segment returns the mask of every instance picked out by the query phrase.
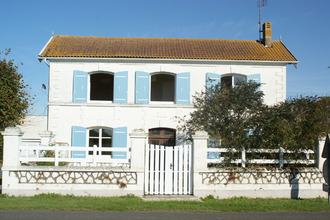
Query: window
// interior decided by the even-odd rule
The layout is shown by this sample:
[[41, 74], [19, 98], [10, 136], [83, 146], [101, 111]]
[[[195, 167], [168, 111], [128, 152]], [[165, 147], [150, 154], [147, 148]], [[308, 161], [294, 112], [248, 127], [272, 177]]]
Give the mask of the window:
[[225, 76], [222, 76], [221, 79], [221, 85], [227, 87], [231, 87], [235, 86], [238, 82], [246, 82], [247, 79], [246, 76], [240, 75], [229, 75]]
[[[128, 71], [116, 72], [115, 73], [109, 72], [95, 72], [90, 73], [82, 71], [76, 70], [73, 73], [73, 90], [72, 101], [75, 102], [85, 103], [89, 101], [113, 101], [113, 103], [127, 103], [128, 85]], [[89, 84], [89, 91], [88, 89], [88, 83]], [[90, 92], [88, 96], [88, 91]]]
[[113, 92], [114, 78], [112, 74], [102, 73], [96, 73], [90, 75], [90, 100], [92, 100], [113, 101]]
[[[95, 155], [111, 155], [111, 159], [127, 159], [127, 127], [105, 128], [101, 127], [97, 127], [86, 129], [85, 127], [77, 126], [72, 126], [71, 133], [71, 147], [88, 147], [88, 155], [94, 155], [92, 146], [97, 145], [98, 149]], [[72, 151], [72, 158], [86, 158], [86, 151]], [[115, 150], [116, 151], [105, 151], [103, 152], [99, 150], [110, 148], [116, 149], [123, 148], [119, 151]]]
[[[98, 148], [98, 149], [102, 149], [111, 148], [112, 146], [112, 141], [113, 131], [112, 129], [104, 128], [93, 128], [88, 131], [88, 145], [91, 149], [95, 146], [99, 147]], [[97, 155], [112, 155], [112, 152], [106, 151], [105, 152], [101, 151], [97, 151], [96, 154]], [[93, 150], [91, 150], [90, 152], [89, 150], [89, 155], [93, 155]]]
[[174, 97], [175, 81], [175, 77], [171, 75], [167, 74], [156, 74], [151, 76], [151, 101], [169, 101], [174, 102]]
[[154, 129], [149, 129], [149, 144], [159, 145], [166, 146], [175, 146], [176, 142], [176, 131], [175, 129], [165, 128], [152, 128]]
[[142, 104], [148, 104], [152, 101], [167, 101], [174, 102], [177, 104], [190, 104], [190, 73], [186, 72], [174, 74], [169, 73], [159, 72], [151, 74], [147, 72], [137, 71], [135, 78], [135, 103]]
[[220, 82], [221, 82], [221, 86], [227, 86], [231, 87], [236, 85], [239, 82], [246, 82], [253, 81], [257, 83], [261, 83], [261, 74], [257, 73], [257, 74], [246, 75], [236, 74], [226, 74], [222, 75], [215, 73], [206, 73], [206, 83], [205, 81], [206, 88], [209, 88], [216, 85]]

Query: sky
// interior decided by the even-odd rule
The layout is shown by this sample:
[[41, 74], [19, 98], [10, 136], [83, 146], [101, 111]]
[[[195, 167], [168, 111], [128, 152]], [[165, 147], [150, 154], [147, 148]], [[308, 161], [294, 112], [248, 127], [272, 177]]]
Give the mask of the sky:
[[[28, 90], [35, 98], [29, 114], [38, 115], [47, 113], [46, 109], [48, 96], [47, 91], [42, 89], [42, 84], [48, 85], [49, 70], [45, 63], [37, 61], [39, 53], [53, 34], [58, 35], [146, 38], [171, 38], [259, 40], [258, 26], [259, 16], [258, 0], [115, 0], [0, 0], [0, 51], [11, 49], [10, 57], [19, 67], [19, 71], [23, 76], [25, 82], [32, 88]], [[287, 98], [306, 96], [330, 96], [330, 0], [266, 0], [267, 4], [261, 10], [261, 22], [272, 21], [272, 39], [277, 40], [281, 39], [286, 46], [299, 61], [297, 69], [292, 65], [287, 66]]]

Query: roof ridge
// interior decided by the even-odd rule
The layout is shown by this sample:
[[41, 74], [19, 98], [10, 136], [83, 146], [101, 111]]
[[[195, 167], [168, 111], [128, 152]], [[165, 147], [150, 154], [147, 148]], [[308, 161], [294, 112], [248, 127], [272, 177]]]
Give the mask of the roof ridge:
[[132, 38], [128, 37], [108, 37], [90, 36], [82, 36], [64, 35], [54, 35], [54, 37], [59, 37], [78, 38], [86, 38], [105, 39], [118, 39], [137, 40], [170, 40], [175, 41], [179, 40], [180, 41], [231, 41], [250, 42], [254, 42], [258, 40], [248, 40], [230, 39], [210, 39], [196, 38], [192, 39], [186, 38], [150, 38], [136, 37]]

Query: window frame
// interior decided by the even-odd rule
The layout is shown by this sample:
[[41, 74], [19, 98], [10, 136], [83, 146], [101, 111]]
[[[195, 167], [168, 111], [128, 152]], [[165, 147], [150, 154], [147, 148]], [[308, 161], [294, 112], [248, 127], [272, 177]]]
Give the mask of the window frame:
[[[115, 129], [108, 127], [88, 127], [90, 128], [86, 128], [86, 144], [88, 148], [87, 158], [88, 157], [108, 157], [112, 158], [113, 156], [113, 151], [112, 151], [105, 152], [110, 154], [101, 154], [104, 152], [98, 150], [101, 149], [102, 149], [102, 140], [105, 139], [105, 140], [110, 139], [111, 141], [111, 147], [103, 147], [106, 148], [113, 148], [113, 130]], [[94, 150], [93, 152], [94, 146], [90, 146], [90, 139], [97, 139], [98, 140], [98, 144], [96, 152], [96, 155], [94, 155]], [[102, 129], [111, 130], [111, 137], [103, 137], [102, 134]], [[97, 138], [95, 137], [90, 137], [90, 131], [94, 129], [98, 129], [99, 135]]]
[[[94, 103], [101, 103], [99, 102], [106, 103], [114, 103], [114, 96], [115, 78], [115, 74], [114, 72], [104, 71], [95, 71], [91, 72], [88, 72], [87, 92], [87, 102]], [[106, 74], [111, 75], [113, 76], [112, 89], [112, 100], [91, 100], [91, 75], [95, 75], [93, 74]]]
[[229, 73], [231, 74], [225, 74], [221, 75], [220, 80], [221, 86], [225, 85], [224, 84], [222, 81], [222, 78], [227, 77], [231, 77], [231, 87], [235, 87], [235, 86], [237, 83], [237, 81], [235, 85], [235, 78], [238, 77], [242, 77], [244, 78], [244, 82], [247, 82], [248, 78], [248, 76], [243, 74], [233, 73]]
[[[158, 72], [154, 72], [150, 73], [149, 88], [150, 88], [149, 95], [150, 104], [175, 104], [176, 88], [176, 74], [174, 73], [162, 71]], [[152, 77], [158, 75], [168, 75], [172, 77], [173, 77], [173, 101], [153, 101], [151, 100], [152, 96]]]

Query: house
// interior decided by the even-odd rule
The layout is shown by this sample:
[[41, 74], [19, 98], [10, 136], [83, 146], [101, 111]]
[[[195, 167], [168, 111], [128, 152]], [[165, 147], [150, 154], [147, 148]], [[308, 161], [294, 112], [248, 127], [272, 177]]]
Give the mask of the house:
[[22, 125], [18, 126], [24, 134], [23, 133], [22, 140], [23, 142], [31, 144], [40, 144], [40, 134], [47, 130], [47, 116], [45, 115], [27, 115], [24, 120]]
[[[42, 134], [39, 147], [22, 146], [22, 132], [17, 128], [7, 128], [4, 133], [3, 192], [12, 195], [34, 195], [40, 193], [52, 193], [105, 196], [124, 195], [131, 193], [140, 196], [145, 195], [192, 195], [203, 197], [212, 194], [220, 198], [236, 196], [263, 197], [290, 197], [290, 193], [298, 191], [293, 186], [300, 184], [301, 197], [323, 196], [322, 186], [324, 182], [321, 170], [316, 168], [299, 174], [280, 170], [271, 171], [267, 170], [213, 170], [207, 167], [207, 145], [208, 135], [201, 131], [192, 136], [192, 144], [181, 143], [181, 134], [176, 129], [178, 124], [177, 117], [187, 116], [194, 110], [192, 102], [194, 93], [204, 90], [211, 83], [223, 82], [233, 87], [237, 82], [253, 80], [260, 83], [266, 105], [273, 105], [286, 99], [286, 67], [291, 64], [297, 65], [298, 61], [281, 41], [271, 40], [271, 24], [267, 21], [263, 26], [264, 40], [176, 39], [126, 38], [62, 36], [58, 35], [52, 36], [40, 53], [38, 58], [49, 66], [49, 90], [47, 131]], [[31, 162], [53, 162], [56, 166], [23, 166]], [[49, 151], [54, 152], [53, 158], [43, 156]], [[277, 163], [283, 162], [283, 153], [279, 152], [280, 158]], [[57, 166], [62, 162], [69, 163], [69, 166]], [[245, 160], [242, 151], [241, 165]], [[318, 168], [323, 165], [319, 161]], [[321, 158], [319, 153], [315, 158]]]
[[[176, 116], [181, 117], [193, 111], [192, 96], [204, 89], [207, 79], [212, 79], [216, 82], [222, 80], [233, 86], [237, 81], [252, 79], [262, 84], [261, 89], [265, 94], [265, 103], [270, 105], [286, 100], [286, 65], [299, 63], [281, 41], [271, 41], [259, 42], [255, 40], [184, 39], [165, 39], [82, 37], [54, 35], [39, 54], [39, 59], [49, 63], [49, 95], [48, 130], [54, 133], [57, 142], [63, 142], [76, 146], [96, 146], [104, 148], [113, 146], [130, 147], [129, 133], [136, 129], [143, 129], [148, 135], [150, 143], [167, 143], [173, 145], [178, 144], [180, 134], [176, 131], [177, 123]], [[127, 158], [126, 153], [114, 152], [102, 152], [103, 155], [111, 154], [112, 158]], [[75, 152], [74, 157], [89, 157], [80, 152]]]

